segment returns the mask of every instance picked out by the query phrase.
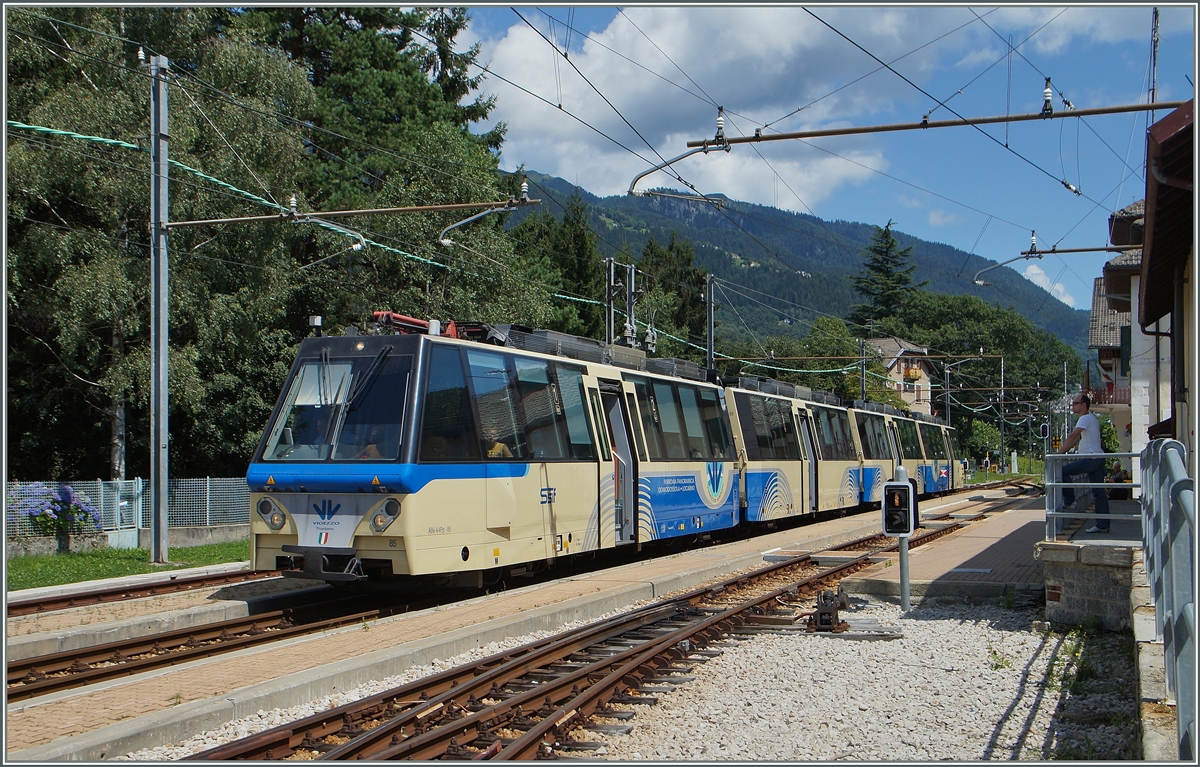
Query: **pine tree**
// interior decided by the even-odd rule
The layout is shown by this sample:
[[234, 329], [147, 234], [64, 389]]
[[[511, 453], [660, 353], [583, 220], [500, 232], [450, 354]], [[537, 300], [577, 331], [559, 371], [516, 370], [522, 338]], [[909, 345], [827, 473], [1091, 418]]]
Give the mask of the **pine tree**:
[[868, 335], [873, 324], [885, 318], [896, 315], [902, 308], [913, 291], [927, 285], [927, 280], [914, 286], [912, 275], [916, 268], [916, 264], [908, 265], [912, 255], [912, 247], [900, 250], [897, 242], [890, 229], [893, 223], [890, 219], [883, 229], [876, 227], [871, 244], [863, 251], [866, 258], [861, 275], [854, 278], [854, 291], [869, 299], [869, 303], [853, 305], [847, 317], [848, 321], [857, 325], [856, 335]]

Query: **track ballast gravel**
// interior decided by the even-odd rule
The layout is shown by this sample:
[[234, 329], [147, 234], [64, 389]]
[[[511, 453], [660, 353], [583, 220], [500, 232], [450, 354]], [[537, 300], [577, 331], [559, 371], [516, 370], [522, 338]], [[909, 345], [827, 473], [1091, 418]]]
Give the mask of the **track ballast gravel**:
[[[901, 628], [900, 638], [871, 640], [805, 633], [769, 634], [722, 642], [723, 654], [693, 669], [695, 680], [659, 694], [656, 706], [623, 707], [637, 712], [630, 735], [580, 734], [576, 737], [605, 744], [597, 751], [572, 754], [575, 758], [632, 761], [659, 760], [916, 761], [951, 760], [1138, 759], [1136, 684], [1128, 635], [1032, 630], [1039, 616], [1037, 608], [929, 600], [904, 615], [896, 604], [854, 599], [845, 617], [869, 619]], [[177, 759], [409, 681], [546, 635], [519, 637], [337, 695], [285, 710], [263, 711], [182, 743], [126, 754], [118, 760], [156, 761]]]

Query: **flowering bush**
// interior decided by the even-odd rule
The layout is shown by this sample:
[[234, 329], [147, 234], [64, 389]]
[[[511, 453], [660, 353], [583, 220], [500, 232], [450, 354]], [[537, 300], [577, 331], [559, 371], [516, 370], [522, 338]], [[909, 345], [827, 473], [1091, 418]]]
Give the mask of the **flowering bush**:
[[68, 485], [61, 486], [56, 490], [52, 490], [43, 483], [36, 483], [29, 489], [34, 495], [17, 503], [18, 515], [28, 517], [33, 527], [38, 534], [51, 536], [101, 531], [101, 513]]

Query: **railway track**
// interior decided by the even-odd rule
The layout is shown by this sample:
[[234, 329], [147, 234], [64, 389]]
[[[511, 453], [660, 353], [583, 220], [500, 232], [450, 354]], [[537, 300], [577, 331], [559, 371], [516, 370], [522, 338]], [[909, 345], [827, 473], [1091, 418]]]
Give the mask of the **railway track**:
[[[835, 589], [838, 580], [872, 564], [872, 555], [896, 548], [892, 540], [873, 535], [825, 551], [837, 551], [851, 545], [869, 548], [850, 561], [831, 568], [818, 568], [808, 553], [641, 608], [422, 679], [189, 757], [193, 760], [516, 759], [549, 758], [595, 745], [575, 737], [588, 729], [621, 729], [633, 713], [612, 706], [655, 703], [653, 693], [663, 685], [686, 684], [694, 667], [721, 653], [716, 644], [744, 629], [795, 630], [814, 613], [796, 604]], [[919, 546], [957, 529], [956, 523], [912, 537], [910, 546]]]
[[[210, 588], [215, 588], [249, 581], [273, 578], [280, 575], [279, 571], [241, 571], [228, 573], [180, 578], [169, 577], [151, 582], [84, 591], [71, 594], [12, 600], [6, 603], [7, 618], [46, 613], [80, 607], [100, 605], [128, 600], [167, 595], [174, 593]], [[958, 493], [1026, 484], [1019, 480], [1004, 480], [975, 485], [954, 492]], [[1030, 484], [1029, 489], [1036, 488]]]
[[[392, 612], [386, 608], [351, 613], [323, 619], [311, 613], [301, 619], [291, 609], [215, 623], [10, 662], [7, 666], [7, 693], [10, 701], [20, 701], [157, 669], [178, 665], [199, 659], [314, 632], [374, 620]], [[894, 540], [880, 535], [870, 535], [829, 548], [826, 552], [853, 552], [868, 555], [894, 548]], [[980, 512], [979, 516], [1000, 510], [1021, 501], [1022, 497], [1012, 497]], [[204, 579], [188, 579], [181, 584], [182, 589], [195, 588]], [[912, 542], [932, 540], [935, 535], [927, 533]], [[950, 527], [933, 532], [942, 535], [954, 528]], [[233, 573], [234, 577], [251, 573]]]
[[91, 606], [147, 597], [162, 596], [174, 593], [209, 588], [215, 588], [250, 581], [278, 577], [280, 571], [240, 571], [228, 573], [159, 580], [147, 583], [104, 588], [71, 594], [12, 600], [6, 604], [8, 618], [37, 614], [79, 607]]
[[267, 643], [373, 620], [380, 616], [379, 610], [340, 616], [329, 619], [300, 622], [291, 609], [214, 623], [133, 639], [120, 641], [7, 663], [7, 701], [14, 702], [184, 663]]

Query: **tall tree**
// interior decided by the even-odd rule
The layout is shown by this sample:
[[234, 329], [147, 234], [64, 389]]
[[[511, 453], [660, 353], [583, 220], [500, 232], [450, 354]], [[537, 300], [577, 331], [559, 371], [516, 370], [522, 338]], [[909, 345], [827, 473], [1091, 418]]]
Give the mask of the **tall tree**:
[[689, 343], [704, 347], [707, 339], [705, 296], [707, 272], [695, 265], [695, 253], [690, 241], [680, 240], [673, 231], [665, 248], [651, 237], [644, 247], [638, 265], [639, 270], [646, 274], [651, 284], [665, 294], [673, 294], [673, 299], [662, 317], [658, 318], [684, 334]]
[[305, 67], [318, 96], [318, 107], [306, 122], [311, 129], [309, 165], [299, 179], [310, 202], [319, 208], [365, 208], [401, 166], [420, 132], [439, 122], [456, 125], [467, 137], [495, 150], [503, 139], [503, 124], [480, 136], [469, 135], [468, 126], [487, 118], [494, 106], [495, 98], [480, 96], [468, 103], [463, 102], [480, 84], [480, 77], [466, 76], [479, 51], [478, 45], [461, 54], [453, 52], [454, 39], [470, 20], [464, 9], [443, 9], [379, 7], [351, 8], [265, 7], [235, 11], [232, 23], [268, 45], [282, 48], [296, 64]]
[[600, 302], [603, 296], [605, 281], [603, 262], [597, 252], [595, 235], [589, 226], [587, 205], [579, 194], [575, 193], [565, 201], [560, 219], [551, 209], [537, 210], [509, 232], [516, 241], [520, 252], [544, 284], [584, 300], [579, 302], [559, 300], [551, 310], [552, 314], [547, 327], [562, 332], [600, 339], [604, 331], [603, 306], [585, 301]]
[[[32, 127], [8, 130], [8, 278], [9, 468], [13, 477], [118, 476], [146, 471], [149, 374], [148, 275], [149, 159], [136, 146], [149, 131], [149, 82], [139, 68], [135, 39], [168, 57], [172, 66], [171, 158], [259, 194], [293, 175], [304, 155], [299, 139], [280, 133], [271, 113], [301, 111], [311, 103], [311, 88], [281, 55], [251, 45], [239, 35], [215, 36], [221, 12], [217, 9], [59, 8], [34, 12], [8, 8], [8, 117]], [[244, 452], [270, 406], [260, 380], [278, 346], [270, 337], [285, 288], [274, 278], [280, 259], [288, 256], [287, 230], [268, 226], [246, 236], [229, 230], [180, 232], [171, 241], [171, 461], [181, 474], [244, 462]], [[226, 191], [176, 171], [171, 214], [173, 220], [239, 215], [244, 205]], [[126, 147], [48, 132], [44, 128], [124, 142]], [[236, 153], [222, 138], [238, 136]], [[255, 411], [250, 427], [244, 411]]]
[[916, 264], [908, 265], [912, 255], [912, 247], [900, 250], [897, 242], [891, 231], [892, 223], [891, 219], [883, 229], [876, 227], [871, 244], [863, 251], [866, 258], [862, 273], [854, 279], [854, 291], [868, 299], [868, 303], [853, 305], [847, 319], [856, 325], [856, 335], [871, 336], [871, 327], [881, 319], [892, 316], [899, 312], [915, 290], [927, 285], [927, 281], [913, 286], [912, 274], [916, 268]]

